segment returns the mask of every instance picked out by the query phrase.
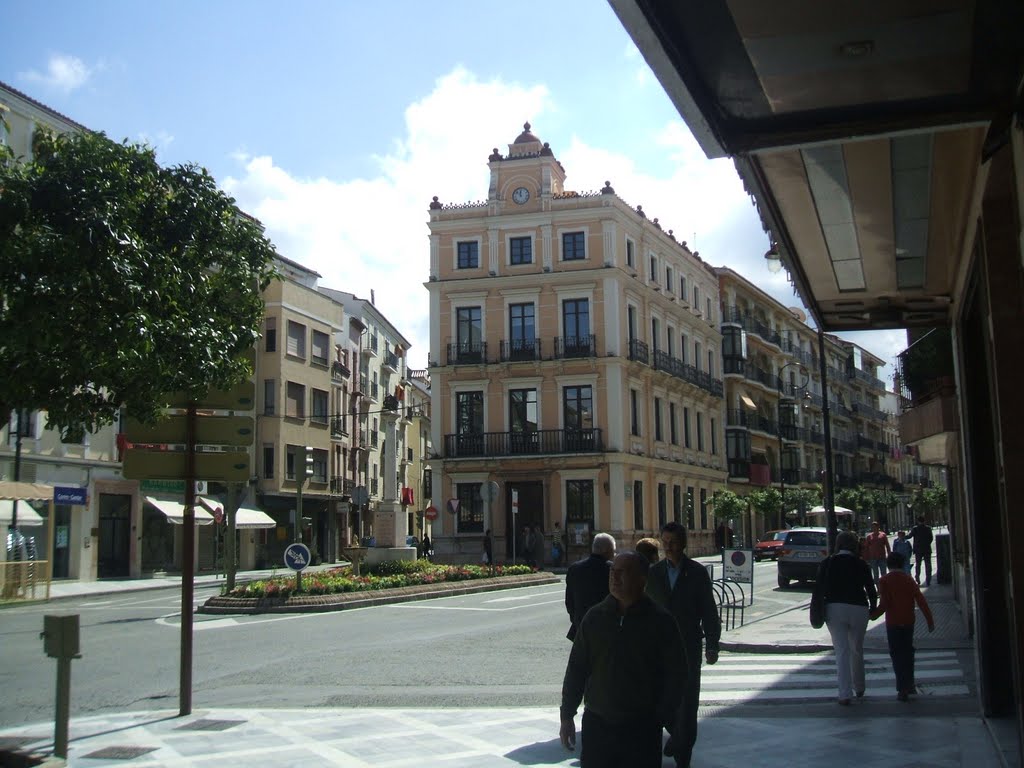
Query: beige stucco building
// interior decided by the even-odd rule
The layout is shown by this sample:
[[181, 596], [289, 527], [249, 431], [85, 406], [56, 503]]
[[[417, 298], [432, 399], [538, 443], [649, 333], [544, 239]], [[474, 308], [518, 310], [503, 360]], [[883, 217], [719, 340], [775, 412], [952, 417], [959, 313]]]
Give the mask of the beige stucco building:
[[[537, 524], [549, 535], [556, 521], [570, 533], [570, 556], [585, 550], [594, 532], [609, 531], [624, 545], [656, 531], [665, 520], [678, 519], [691, 529], [691, 553], [710, 549], [712, 522], [707, 502], [726, 478], [720, 354], [718, 279], [714, 271], [662, 226], [617, 196], [610, 184], [595, 192], [574, 192], [565, 186], [566, 170], [527, 126], [502, 155], [496, 148], [489, 158], [490, 183], [485, 202], [430, 205], [430, 357], [434, 501], [442, 513], [433, 526], [435, 551], [440, 559], [479, 562], [484, 531], [492, 530], [496, 561], [509, 560], [522, 547], [512, 531]], [[490, 482], [497, 484], [494, 499], [481, 500]]]

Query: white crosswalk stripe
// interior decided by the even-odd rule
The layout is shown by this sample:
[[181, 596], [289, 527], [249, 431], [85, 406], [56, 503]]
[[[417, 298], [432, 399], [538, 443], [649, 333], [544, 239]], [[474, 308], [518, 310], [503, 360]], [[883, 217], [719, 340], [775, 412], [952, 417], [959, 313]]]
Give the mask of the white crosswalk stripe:
[[[834, 658], [831, 652], [808, 654], [723, 654], [716, 665], [703, 665], [701, 677], [701, 704], [749, 702], [835, 700], [837, 683]], [[915, 660], [915, 680], [920, 697], [951, 696], [965, 696], [970, 693], [956, 651], [918, 651]], [[865, 667], [868, 696], [895, 695], [895, 682], [890, 659], [885, 652], [865, 652]]]

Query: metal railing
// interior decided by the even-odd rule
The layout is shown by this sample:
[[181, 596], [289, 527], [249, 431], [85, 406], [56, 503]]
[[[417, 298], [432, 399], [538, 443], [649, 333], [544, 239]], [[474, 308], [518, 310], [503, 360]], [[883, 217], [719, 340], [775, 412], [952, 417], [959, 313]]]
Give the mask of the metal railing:
[[460, 365], [483, 364], [487, 363], [487, 342], [461, 342], [447, 344], [447, 365]]
[[555, 359], [596, 357], [596, 337], [593, 333], [588, 335], [554, 337]]
[[445, 458], [487, 457], [600, 452], [604, 451], [601, 428], [577, 429], [538, 430], [530, 432], [500, 432], [469, 434], [445, 434]]
[[542, 353], [542, 343], [540, 339], [513, 339], [501, 341], [500, 350], [500, 358], [502, 362], [531, 361], [540, 360]]

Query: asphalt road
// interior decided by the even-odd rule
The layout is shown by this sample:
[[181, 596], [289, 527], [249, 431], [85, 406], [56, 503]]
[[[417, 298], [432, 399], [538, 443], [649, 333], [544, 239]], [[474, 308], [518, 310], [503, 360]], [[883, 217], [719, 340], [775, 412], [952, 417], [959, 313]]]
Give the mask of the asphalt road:
[[[407, 706], [556, 706], [569, 645], [564, 636], [568, 625], [563, 603], [564, 587], [558, 584], [327, 613], [227, 617], [199, 615], [194, 616], [193, 707]], [[40, 634], [45, 613], [79, 613], [82, 658], [72, 663], [72, 715], [175, 707], [179, 704], [180, 594], [174, 590], [156, 590], [0, 610], [0, 723], [7, 726], [53, 719], [56, 662], [44, 656]], [[746, 621], [793, 607], [809, 599], [809, 589], [777, 590], [774, 562], [755, 565], [754, 601], [746, 610]], [[215, 588], [196, 589], [196, 605], [217, 592]]]

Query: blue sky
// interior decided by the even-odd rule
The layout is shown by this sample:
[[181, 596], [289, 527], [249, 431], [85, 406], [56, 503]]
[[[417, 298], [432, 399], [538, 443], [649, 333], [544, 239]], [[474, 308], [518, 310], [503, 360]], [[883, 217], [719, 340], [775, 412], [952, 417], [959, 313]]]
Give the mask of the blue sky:
[[[609, 179], [621, 197], [658, 219], [712, 264], [730, 266], [788, 305], [800, 304], [784, 274], [770, 275], [763, 265], [768, 241], [729, 160], [707, 161], [609, 7], [600, 0], [523, 1], [511, 5], [468, 1], [365, 3], [352, 0], [302, 0], [289, 4], [237, 0], [128, 3], [117, 0], [6, 0], [3, 14], [10, 31], [0, 49], [0, 79], [90, 128], [155, 146], [164, 164], [192, 162], [206, 167], [245, 210], [260, 219], [280, 253], [321, 272], [323, 285], [367, 296], [374, 288], [378, 306], [412, 343], [410, 365], [423, 368], [427, 357], [427, 205], [435, 194], [445, 203], [478, 200], [487, 196], [486, 158], [494, 146], [505, 153], [527, 119], [567, 169], [567, 188], [591, 191]], [[904, 333], [891, 331], [847, 335], [887, 361], [905, 346]]]

